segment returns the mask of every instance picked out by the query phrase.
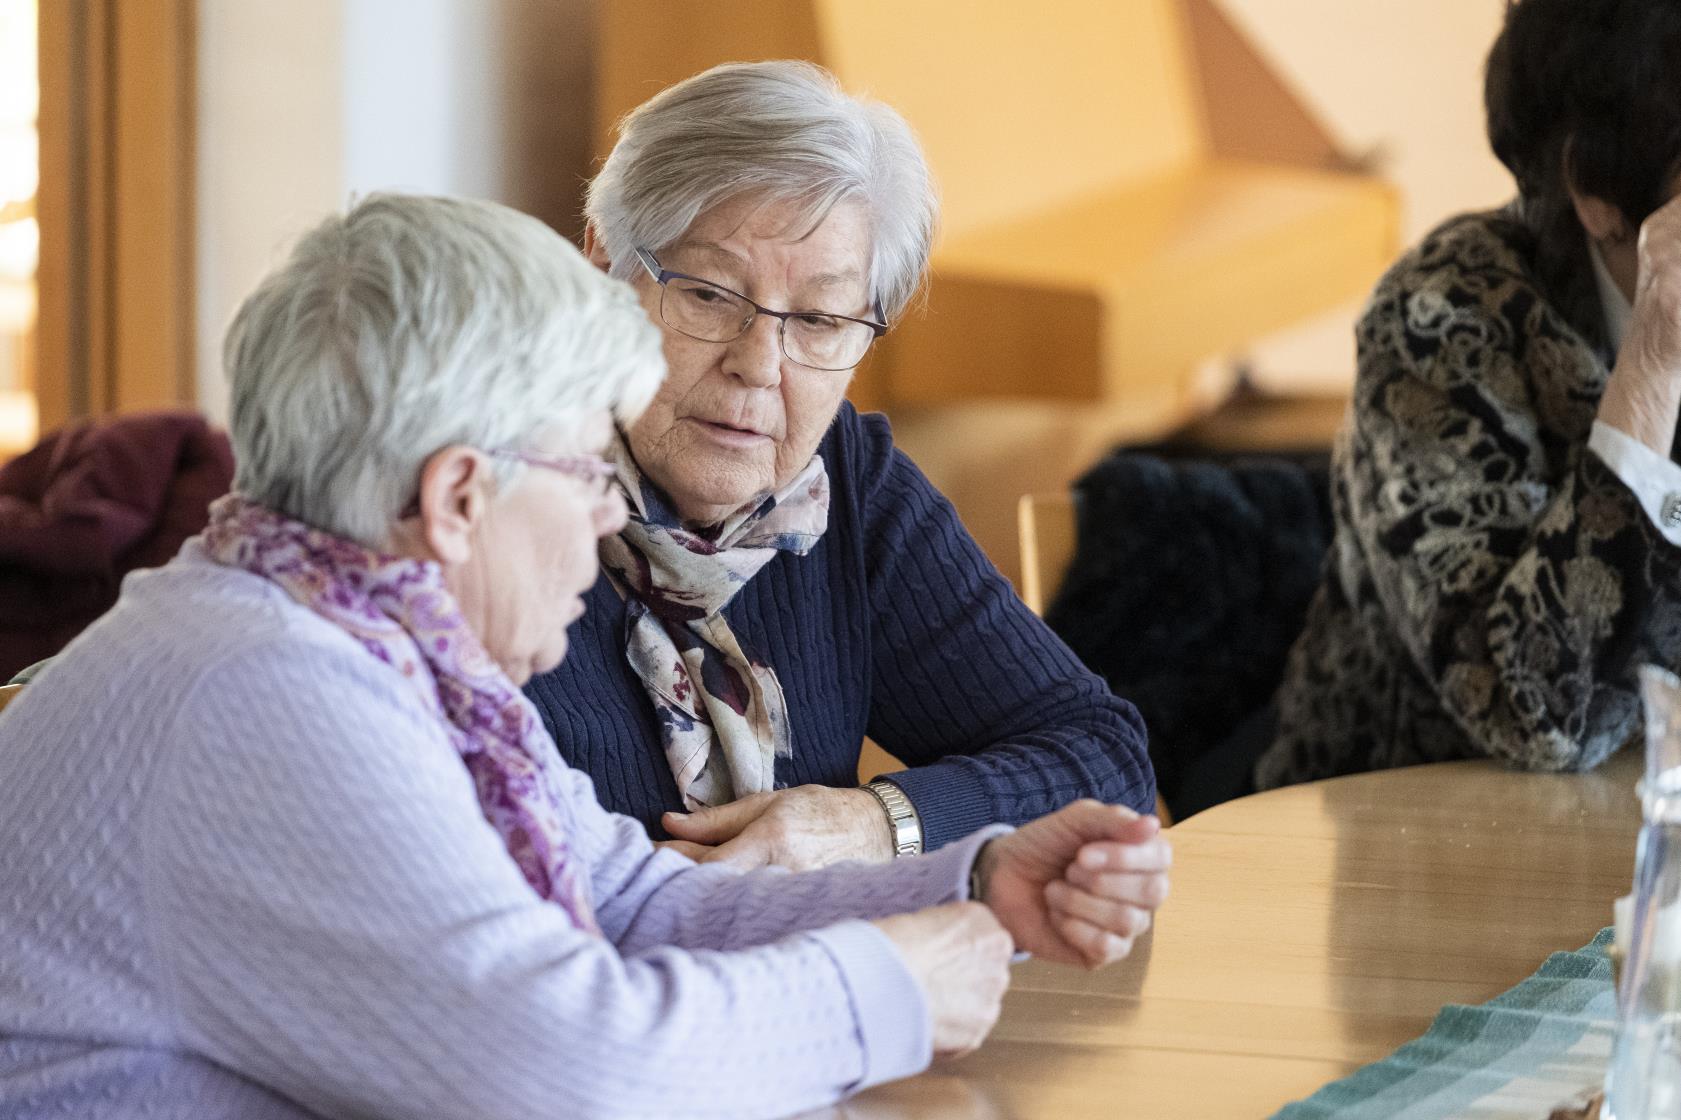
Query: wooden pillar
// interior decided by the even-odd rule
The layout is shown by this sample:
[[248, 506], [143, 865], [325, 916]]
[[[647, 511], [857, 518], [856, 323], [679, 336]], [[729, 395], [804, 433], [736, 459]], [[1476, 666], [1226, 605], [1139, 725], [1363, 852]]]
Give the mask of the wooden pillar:
[[192, 0], [57, 0], [40, 6], [41, 142], [38, 398], [43, 430], [78, 418], [193, 402], [194, 94], [196, 75]]

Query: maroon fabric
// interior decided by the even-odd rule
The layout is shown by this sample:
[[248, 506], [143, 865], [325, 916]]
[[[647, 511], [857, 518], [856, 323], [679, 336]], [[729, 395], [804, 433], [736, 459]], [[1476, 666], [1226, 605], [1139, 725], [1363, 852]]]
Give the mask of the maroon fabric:
[[191, 412], [160, 412], [73, 424], [46, 435], [34, 449], [0, 467], [0, 682], [32, 662], [54, 654], [115, 601], [122, 576], [131, 569], [161, 565], [207, 523], [209, 503], [230, 489], [234, 461], [227, 437]]

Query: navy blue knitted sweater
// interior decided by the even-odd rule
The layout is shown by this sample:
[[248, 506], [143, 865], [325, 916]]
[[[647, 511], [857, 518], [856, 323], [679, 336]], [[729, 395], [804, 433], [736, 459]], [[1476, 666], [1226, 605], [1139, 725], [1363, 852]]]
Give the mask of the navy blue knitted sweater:
[[[792, 758], [778, 759], [777, 784], [855, 787], [861, 742], [866, 734], [911, 768], [891, 776], [916, 806], [930, 851], [993, 821], [1020, 824], [1084, 796], [1153, 811], [1155, 790], [1142, 723], [1132, 705], [1115, 697], [1017, 597], [964, 530], [952, 506], [893, 443], [886, 418], [844, 405], [819, 449], [831, 475], [832, 501], [828, 530], [808, 556], [781, 555], [762, 568], [724, 611], [745, 651], [775, 669], [785, 694], [792, 732]], [[590, 775], [605, 807], [641, 819], [656, 838], [665, 838], [658, 815], [683, 806], [660, 743], [651, 704], [625, 656], [626, 610], [605, 576], [592, 588], [563, 665], [526, 686], [567, 763]]]

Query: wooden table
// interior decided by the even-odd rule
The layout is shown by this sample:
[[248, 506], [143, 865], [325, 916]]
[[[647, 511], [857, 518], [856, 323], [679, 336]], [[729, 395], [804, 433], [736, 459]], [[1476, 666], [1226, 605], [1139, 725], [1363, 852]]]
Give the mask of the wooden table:
[[1578, 948], [1611, 921], [1611, 899], [1629, 890], [1639, 811], [1633, 792], [1640, 755], [1627, 750], [1598, 774], [1521, 775], [1484, 762], [1451, 763], [1345, 778], [1264, 793], [1214, 808], [1174, 827], [1173, 895], [1130, 960], [1094, 975], [1032, 961], [1018, 968], [997, 1029], [980, 1052], [921, 1077], [874, 1090], [819, 1116], [877, 1119], [898, 1118], [1261, 1118], [1423, 1033], [1442, 1004], [1483, 1002], [1531, 974], [1552, 951]]

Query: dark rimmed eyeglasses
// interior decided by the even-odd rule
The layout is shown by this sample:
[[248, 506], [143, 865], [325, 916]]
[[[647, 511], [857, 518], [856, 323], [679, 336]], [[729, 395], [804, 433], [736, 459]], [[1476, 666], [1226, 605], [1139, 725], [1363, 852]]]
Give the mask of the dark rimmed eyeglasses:
[[[637, 258], [661, 289], [660, 314], [666, 325], [688, 337], [707, 342], [726, 343], [743, 336], [760, 314], [779, 320], [779, 344], [785, 356], [795, 364], [822, 371], [846, 371], [858, 365], [875, 341], [889, 329], [886, 323], [830, 313], [776, 311], [759, 304], [740, 293], [703, 278], [664, 269], [651, 251], [636, 247]], [[878, 318], [884, 318], [879, 302], [874, 310]]]

